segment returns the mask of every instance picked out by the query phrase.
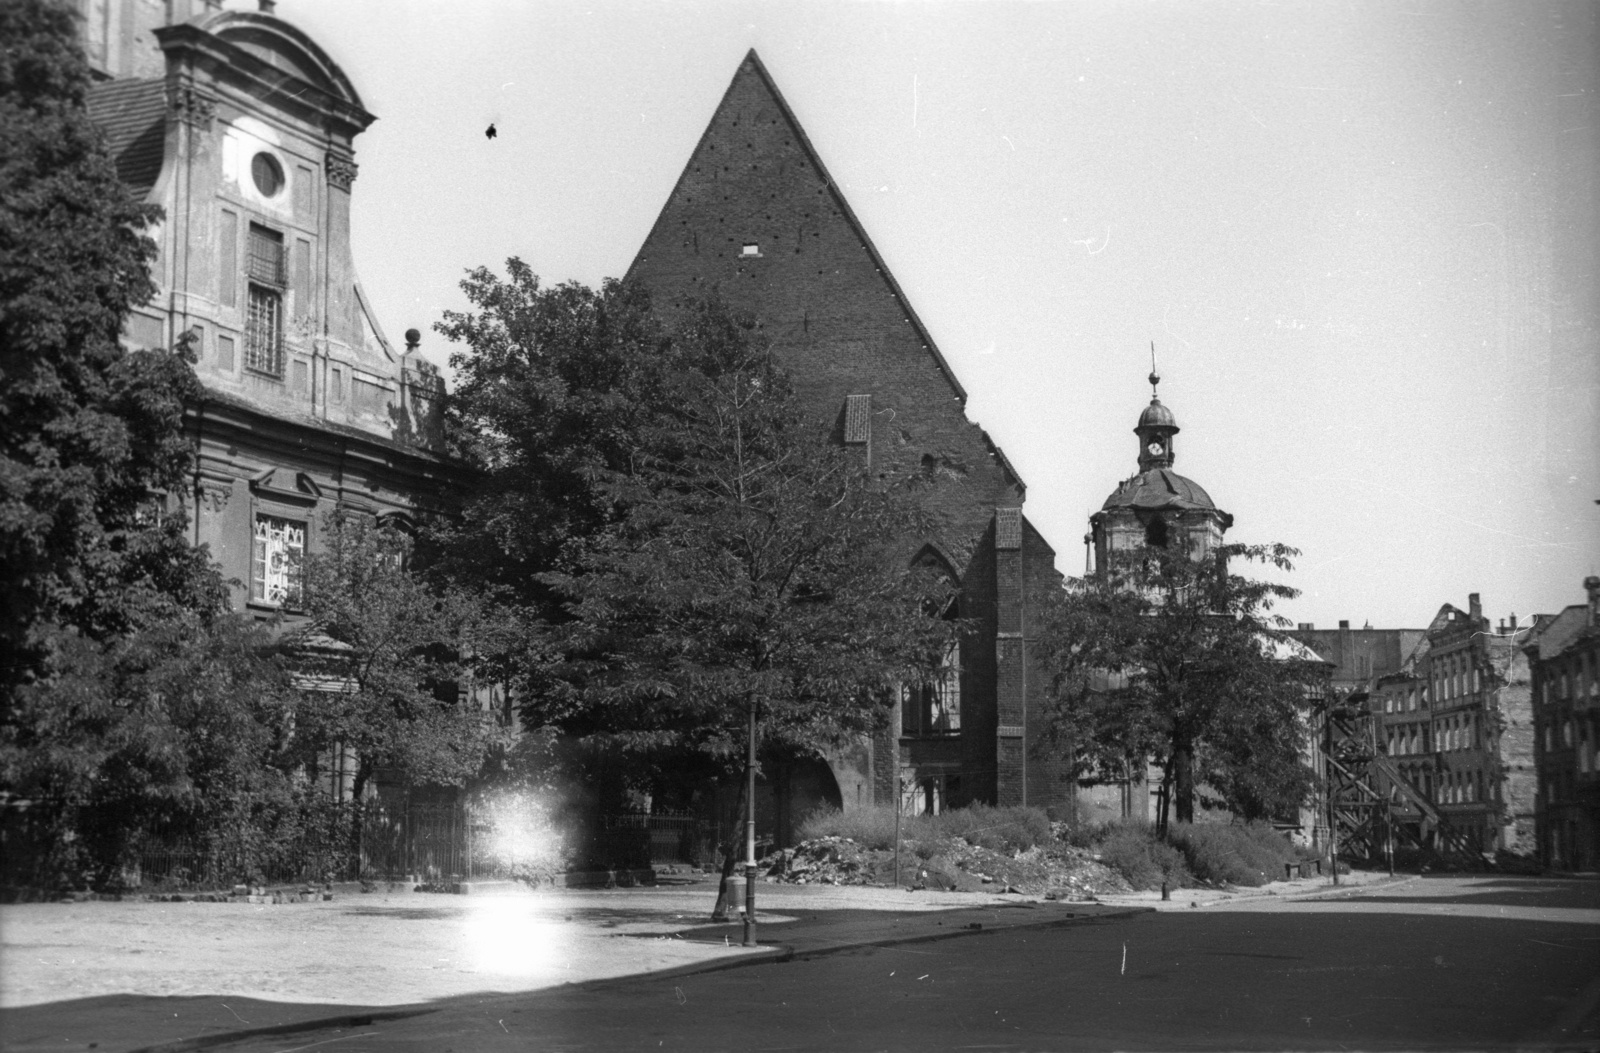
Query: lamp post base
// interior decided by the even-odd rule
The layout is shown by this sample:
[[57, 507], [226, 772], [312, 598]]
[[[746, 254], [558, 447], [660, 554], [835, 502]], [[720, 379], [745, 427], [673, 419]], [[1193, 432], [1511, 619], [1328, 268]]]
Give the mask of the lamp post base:
[[747, 865], [745, 869], [745, 894], [746, 898], [744, 914], [744, 928], [743, 945], [747, 947], [758, 946], [756, 937], [755, 900], [754, 889], [757, 868], [753, 865]]

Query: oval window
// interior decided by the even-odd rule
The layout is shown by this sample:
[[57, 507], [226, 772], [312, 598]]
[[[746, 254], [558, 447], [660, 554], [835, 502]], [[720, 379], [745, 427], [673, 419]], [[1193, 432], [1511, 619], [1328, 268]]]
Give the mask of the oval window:
[[267, 198], [275, 197], [282, 189], [285, 183], [283, 170], [277, 160], [268, 153], [262, 152], [254, 156], [251, 167], [253, 180], [260, 193]]

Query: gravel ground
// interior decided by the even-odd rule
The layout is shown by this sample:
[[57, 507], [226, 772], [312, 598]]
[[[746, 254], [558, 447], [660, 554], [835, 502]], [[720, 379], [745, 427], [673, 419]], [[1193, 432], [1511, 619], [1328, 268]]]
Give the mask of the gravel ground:
[[[716, 885], [709, 882], [675, 888], [529, 891], [514, 886], [495, 889], [493, 894], [462, 896], [402, 891], [346, 894], [324, 903], [268, 905], [141, 901], [0, 905], [0, 1008], [110, 994], [247, 996], [270, 1001], [394, 1005], [475, 992], [515, 992], [656, 970], [765, 951], [691, 943], [669, 935], [708, 921]], [[1018, 901], [1022, 898], [875, 888], [793, 887], [763, 884], [756, 890], [765, 939], [780, 940], [784, 908], [936, 910]]]

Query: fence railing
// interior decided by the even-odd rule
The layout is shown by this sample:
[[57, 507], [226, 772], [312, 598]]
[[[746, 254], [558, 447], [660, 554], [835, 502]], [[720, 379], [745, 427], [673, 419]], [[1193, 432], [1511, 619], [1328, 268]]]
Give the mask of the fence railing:
[[[227, 836], [198, 839], [166, 831], [150, 831], [141, 840], [137, 857], [139, 882], [184, 887], [218, 887], [241, 882], [292, 883], [346, 880], [395, 880], [444, 881], [514, 876], [514, 869], [487, 849], [489, 827], [462, 805], [411, 805], [370, 802], [334, 810], [284, 842], [265, 849]], [[709, 864], [717, 855], [719, 826], [693, 815], [669, 813], [619, 813], [582, 823], [567, 833], [567, 856], [575, 867], [642, 868], [655, 863]]]

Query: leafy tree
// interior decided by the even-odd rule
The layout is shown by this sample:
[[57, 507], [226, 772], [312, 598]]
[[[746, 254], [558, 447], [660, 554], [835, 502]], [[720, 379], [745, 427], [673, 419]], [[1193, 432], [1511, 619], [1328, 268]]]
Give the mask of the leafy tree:
[[597, 291], [572, 282], [546, 289], [522, 260], [508, 259], [505, 281], [483, 267], [471, 272], [461, 285], [476, 311], [447, 312], [437, 331], [468, 348], [451, 356], [457, 379], [446, 416], [454, 451], [481, 470], [459, 519], [434, 525], [429, 537], [432, 558], [453, 576], [497, 589], [506, 602], [545, 616], [559, 616], [559, 606], [537, 574], [555, 566], [567, 546], [603, 528], [610, 518], [610, 497], [602, 483], [604, 472], [624, 467], [637, 445], [636, 430], [662, 397], [662, 377], [670, 367], [671, 341], [652, 313], [648, 294], [641, 288], [609, 280]]
[[103, 642], [70, 628], [55, 629], [45, 640], [44, 675], [18, 689], [13, 720], [0, 730], [0, 782], [26, 803], [11, 831], [23, 837], [8, 841], [6, 867], [9, 880], [41, 884], [100, 885], [131, 861], [144, 832], [159, 828], [201, 838], [229, 836], [236, 849], [295, 809], [289, 745], [293, 694], [283, 666], [274, 658], [267, 631], [252, 620], [229, 614], [188, 613]]
[[887, 686], [936, 666], [953, 625], [937, 617], [949, 598], [945, 582], [908, 566], [907, 538], [919, 536], [926, 524], [914, 495], [872, 480], [858, 457], [826, 441], [824, 428], [802, 418], [788, 382], [753, 329], [714, 304], [692, 310], [674, 337], [672, 369], [661, 375], [656, 412], [640, 424], [622, 465], [599, 474], [598, 486], [617, 518], [582, 544], [565, 566], [541, 576], [566, 602], [567, 620], [547, 627], [544, 665], [532, 673], [523, 696], [524, 718], [576, 734], [602, 737], [630, 752], [679, 751], [731, 772], [742, 766], [749, 718], [753, 711], [764, 747], [809, 753], [880, 725]]
[[139, 204], [117, 180], [113, 164], [84, 107], [89, 74], [76, 41], [69, 6], [42, 0], [6, 0], [0, 11], [0, 229], [0, 577], [8, 583], [0, 607], [0, 688], [6, 697], [46, 660], [54, 625], [70, 625], [103, 640], [189, 605], [209, 602], [204, 558], [186, 552], [180, 526], [147, 514], [152, 491], [178, 490], [190, 460], [181, 425], [184, 401], [198, 392], [187, 349], [126, 352], [117, 339], [130, 310], [155, 292], [147, 270], [156, 248], [142, 230], [161, 215], [157, 208]]
[[1056, 741], [1066, 747], [1076, 775], [1087, 781], [1122, 779], [1152, 758], [1162, 771], [1159, 827], [1164, 830], [1174, 804], [1178, 822], [1192, 822], [1198, 783], [1209, 785], [1219, 803], [1248, 817], [1278, 815], [1299, 805], [1310, 782], [1301, 760], [1304, 707], [1323, 673], [1320, 663], [1299, 659], [1284, 631], [1288, 621], [1270, 612], [1273, 602], [1297, 595], [1293, 588], [1236, 574], [1230, 565], [1261, 563], [1289, 571], [1295, 550], [1281, 545], [1225, 545], [1199, 560], [1180, 548], [1148, 548], [1114, 554], [1104, 575], [1070, 581], [1046, 611], [1042, 632], [1052, 677], [1051, 728]]
[[495, 649], [492, 626], [475, 597], [458, 588], [434, 586], [408, 567], [413, 545], [405, 533], [350, 510], [335, 510], [327, 519], [324, 550], [305, 559], [303, 596], [306, 620], [286, 634], [285, 643], [305, 691], [295, 721], [302, 750], [352, 749], [358, 758], [352, 791], [357, 800], [378, 770], [390, 770], [415, 783], [462, 785], [479, 771], [490, 749], [500, 743], [503, 732], [461, 689], [473, 685], [473, 656]]

